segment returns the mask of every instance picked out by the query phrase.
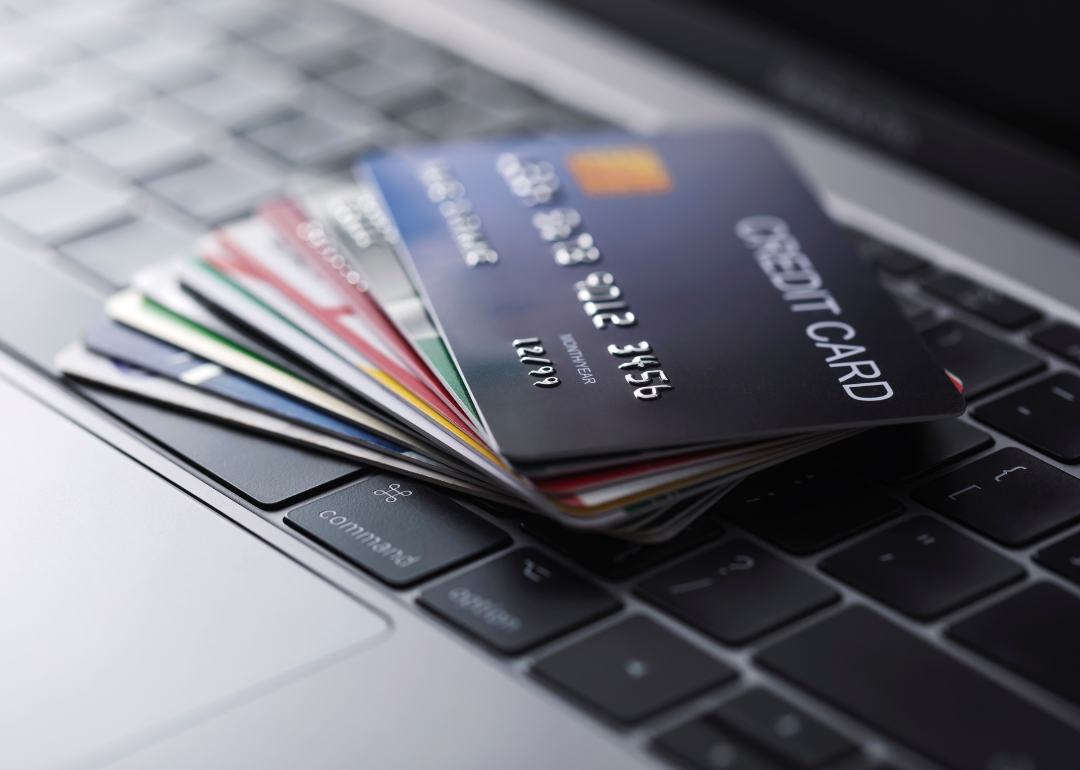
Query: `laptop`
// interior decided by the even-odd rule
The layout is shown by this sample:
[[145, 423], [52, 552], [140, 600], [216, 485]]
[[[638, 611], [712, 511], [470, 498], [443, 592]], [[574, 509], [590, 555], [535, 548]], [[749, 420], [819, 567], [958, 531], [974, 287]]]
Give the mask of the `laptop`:
[[[1047, 4], [974, 14], [951, 2], [871, 10], [841, 3], [455, 0], [359, 0], [345, 4], [264, 0], [115, 0], [93, 3], [10, 0], [0, 11], [0, 502], [4, 526], [0, 544], [0, 764], [9, 768], [644, 768], [882, 770], [1051, 770], [1080, 767], [1080, 322], [1080, 182], [1071, 23]], [[493, 504], [425, 489], [425, 499], [456, 512], [431, 548], [483, 528], [486, 540], [420, 583], [395, 586], [285, 524], [285, 514], [372, 480], [372, 469], [58, 376], [53, 356], [101, 317], [103, 300], [142, 267], [181, 251], [202, 231], [246, 214], [301, 173], [346, 176], [360, 153], [434, 140], [618, 126], [642, 133], [751, 125], [773, 136], [870, 263], [935, 357], [963, 381], [969, 410], [956, 421], [876, 430], [749, 478], [677, 538], [650, 546], [570, 531]], [[512, 653], [491, 647], [477, 628], [518, 623], [541, 630]]]

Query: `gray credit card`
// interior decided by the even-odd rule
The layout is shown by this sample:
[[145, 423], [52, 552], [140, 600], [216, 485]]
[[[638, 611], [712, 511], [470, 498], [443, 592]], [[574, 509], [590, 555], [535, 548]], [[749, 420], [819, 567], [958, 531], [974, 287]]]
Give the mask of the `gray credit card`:
[[643, 138], [615, 132], [504, 140], [413, 149], [372, 159], [357, 171], [377, 187], [402, 239], [400, 253], [499, 448], [511, 461], [521, 464], [950, 417], [963, 412], [964, 400], [857, 255], [849, 236], [832, 223], [774, 144], [762, 133], [740, 130]]

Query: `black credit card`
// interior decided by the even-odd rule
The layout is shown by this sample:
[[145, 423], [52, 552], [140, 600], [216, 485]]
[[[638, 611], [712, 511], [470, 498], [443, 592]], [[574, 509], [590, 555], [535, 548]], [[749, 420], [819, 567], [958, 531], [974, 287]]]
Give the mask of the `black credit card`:
[[848, 235], [830, 220], [772, 141], [759, 132], [740, 130], [640, 138], [620, 131], [425, 147], [375, 158], [357, 171], [376, 186], [401, 236], [400, 252], [500, 451], [514, 463], [526, 464], [695, 444], [755, 440], [778, 435], [952, 417], [964, 412], [964, 400], [859, 257]]

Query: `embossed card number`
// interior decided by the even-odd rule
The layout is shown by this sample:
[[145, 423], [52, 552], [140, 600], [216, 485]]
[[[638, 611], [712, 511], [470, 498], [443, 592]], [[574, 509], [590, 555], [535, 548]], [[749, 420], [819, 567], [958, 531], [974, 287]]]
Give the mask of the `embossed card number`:
[[[576, 292], [577, 299], [583, 303], [583, 310], [590, 316], [596, 329], [604, 329], [610, 326], [627, 327], [636, 325], [637, 321], [635, 314], [629, 311], [627, 303], [621, 299], [622, 293], [610, 272], [597, 271], [588, 275], [585, 280], [576, 282], [573, 287]], [[626, 311], [621, 313], [613, 312], [619, 310]]]
[[528, 372], [530, 376], [542, 378], [534, 382], [535, 386], [546, 388], [555, 387], [562, 383], [558, 377], [553, 376], [556, 372], [550, 359], [538, 357], [546, 352], [540, 342], [539, 338], [529, 338], [515, 339], [512, 344], [519, 356], [519, 362], [533, 365], [540, 364], [541, 366]]
[[[622, 346], [611, 344], [607, 349], [610, 354], [617, 357], [633, 356], [630, 361], [620, 364], [619, 370], [641, 370], [640, 373], [625, 374], [625, 378], [628, 384], [644, 386], [635, 388], [634, 397], [645, 402], [660, 399], [662, 391], [674, 389], [669, 383], [670, 379], [663, 370], [659, 369], [660, 363], [656, 356], [652, 354], [652, 347], [646, 340], [639, 343]], [[648, 384], [656, 380], [655, 384]]]

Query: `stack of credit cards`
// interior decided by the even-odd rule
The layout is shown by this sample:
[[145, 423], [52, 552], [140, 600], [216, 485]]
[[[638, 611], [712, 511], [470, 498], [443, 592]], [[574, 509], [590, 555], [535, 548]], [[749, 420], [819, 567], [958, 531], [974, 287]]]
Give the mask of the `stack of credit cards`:
[[59, 354], [57, 366], [69, 375], [416, 477], [455, 490], [545, 514], [566, 525], [650, 543], [673, 537], [746, 474], [876, 425], [951, 418], [965, 409], [958, 383], [935, 363], [841, 229], [832, 223], [773, 143], [757, 131], [727, 131], [646, 137], [606, 132], [422, 147], [358, 160], [354, 182], [304, 177], [248, 219], [231, 223], [194, 243], [190, 253], [146, 270], [107, 303], [108, 320]]

